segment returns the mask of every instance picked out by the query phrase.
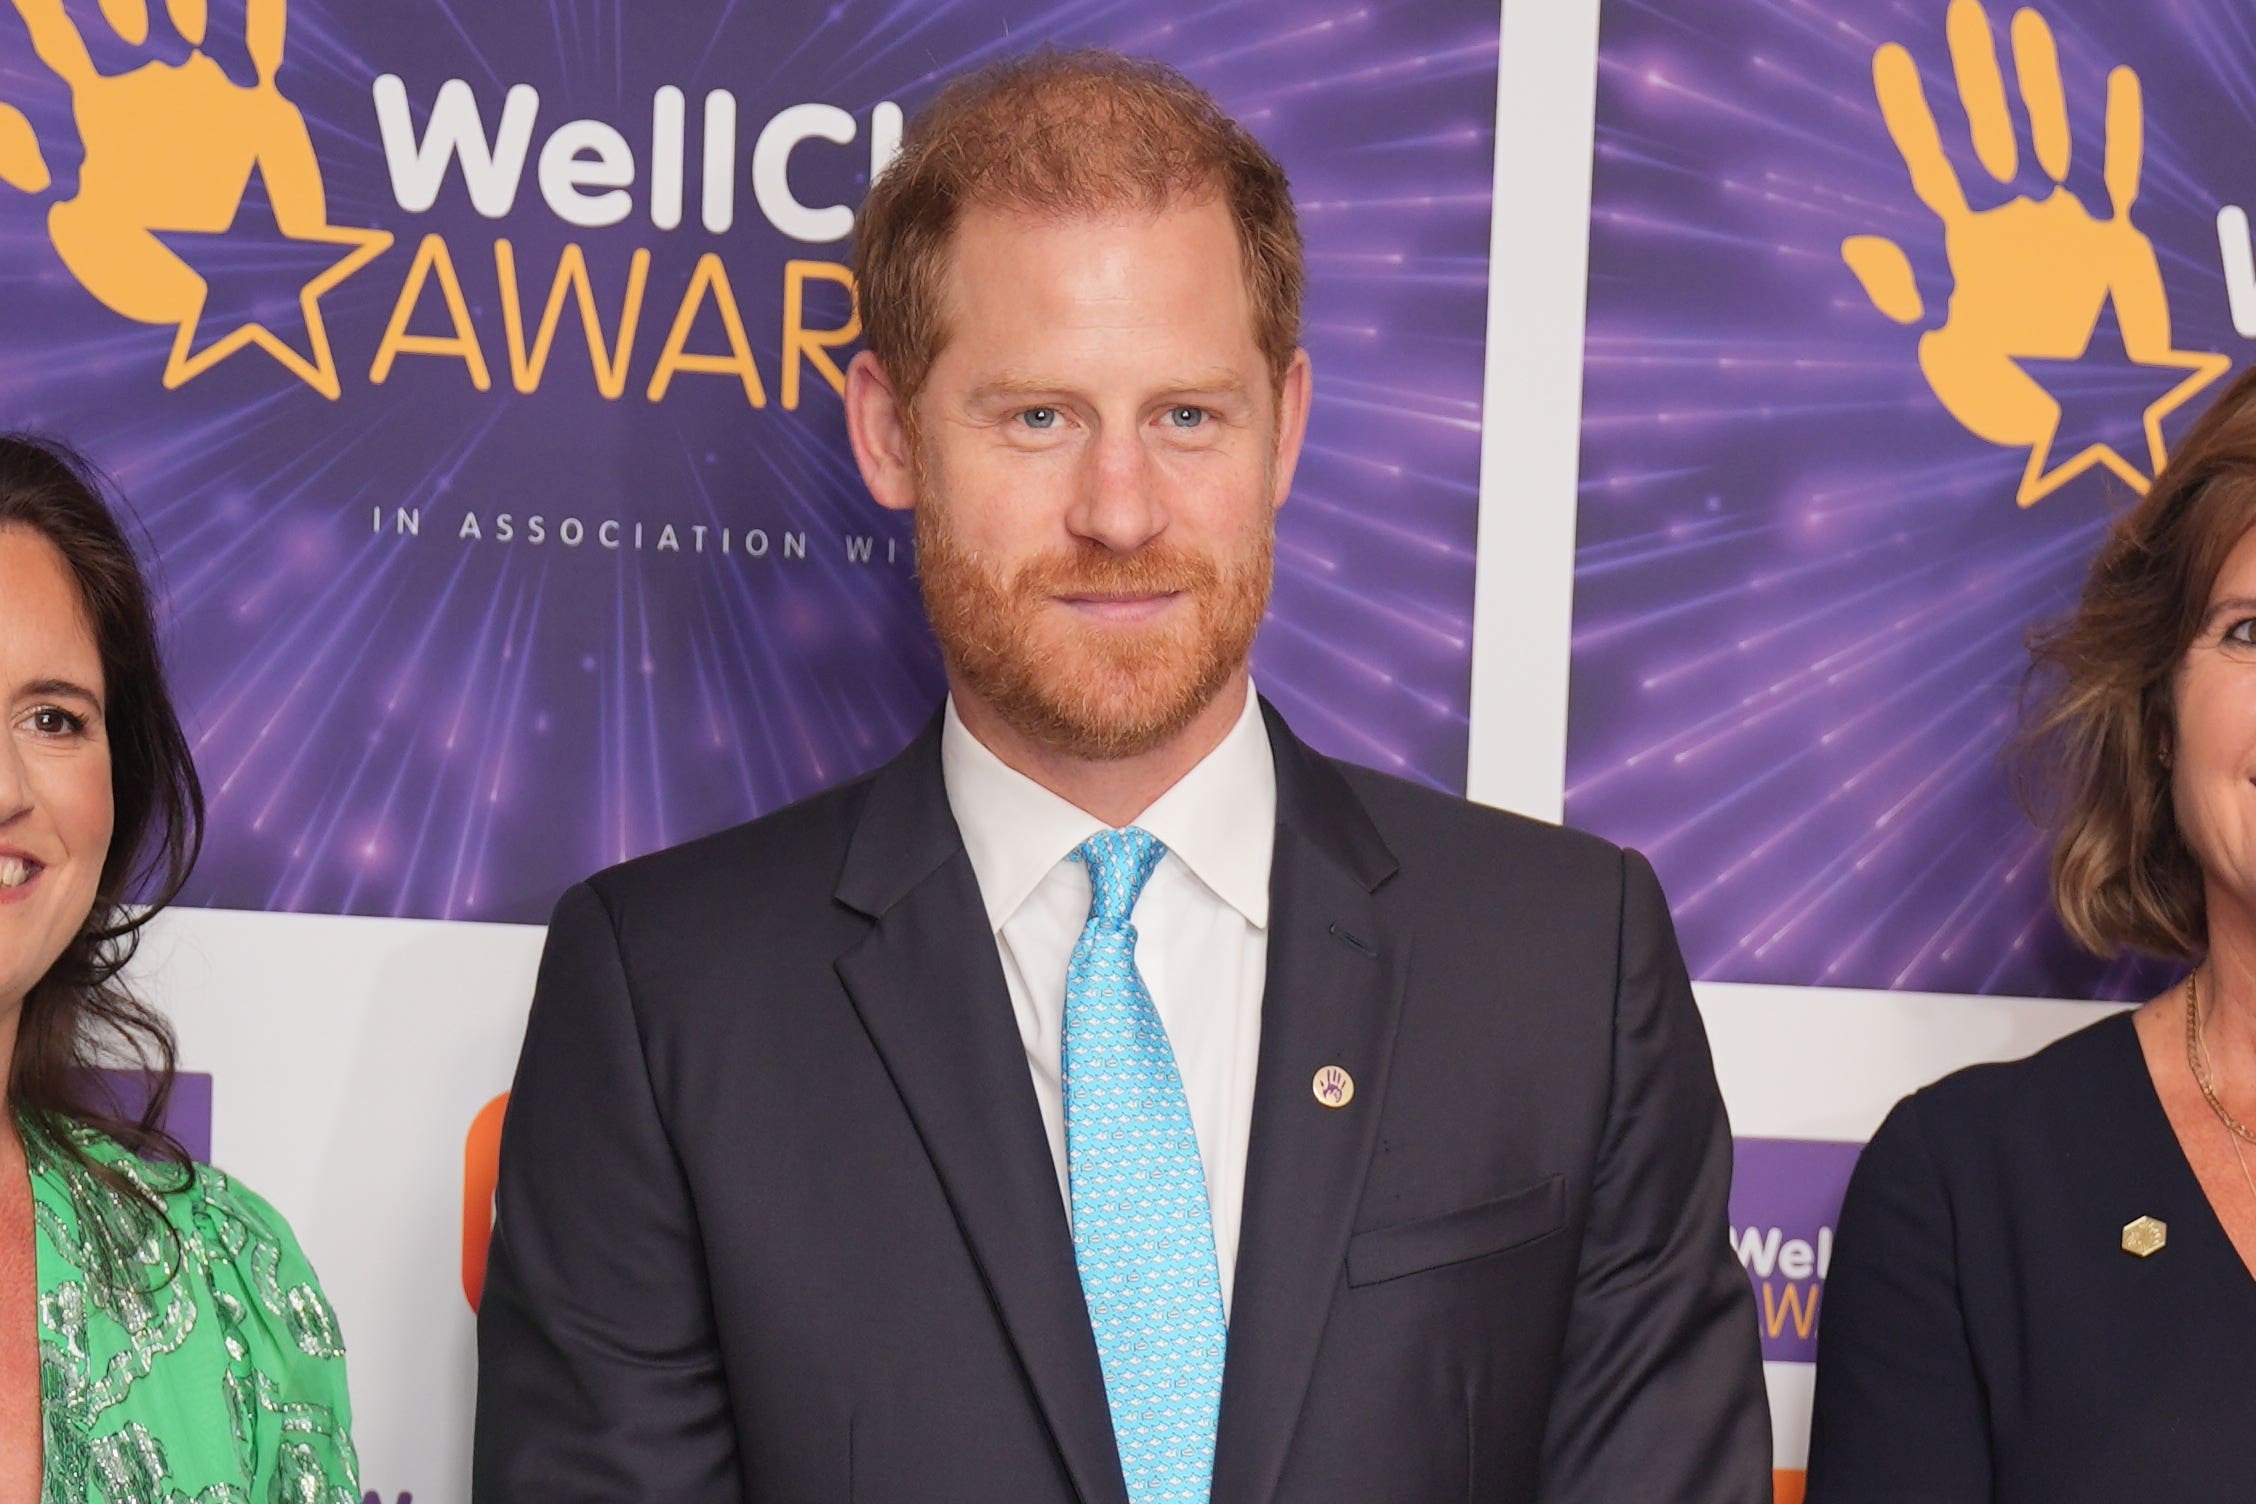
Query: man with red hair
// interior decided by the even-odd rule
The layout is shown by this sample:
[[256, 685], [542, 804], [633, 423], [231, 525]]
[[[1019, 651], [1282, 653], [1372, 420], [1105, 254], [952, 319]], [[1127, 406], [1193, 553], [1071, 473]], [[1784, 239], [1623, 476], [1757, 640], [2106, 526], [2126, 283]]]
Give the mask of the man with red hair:
[[481, 1327], [478, 1500], [878, 1500], [936, 1504], [1422, 1504], [1461, 1500], [1754, 1504], [1769, 1497], [1769, 1437], [1750, 1288], [1727, 1246], [1730, 1139], [1703, 1034], [1656, 880], [1635, 854], [1319, 757], [1253, 692], [1247, 667], [1310, 404], [1310, 365], [1299, 345], [1300, 239], [1282, 170], [1205, 96], [1168, 69], [1102, 54], [1038, 54], [957, 82], [915, 125], [864, 205], [857, 264], [867, 346], [848, 372], [846, 412], [857, 463], [879, 504], [914, 512], [920, 577], [951, 693], [927, 731], [878, 773], [746, 826], [597, 875], [558, 906], [510, 1107]]

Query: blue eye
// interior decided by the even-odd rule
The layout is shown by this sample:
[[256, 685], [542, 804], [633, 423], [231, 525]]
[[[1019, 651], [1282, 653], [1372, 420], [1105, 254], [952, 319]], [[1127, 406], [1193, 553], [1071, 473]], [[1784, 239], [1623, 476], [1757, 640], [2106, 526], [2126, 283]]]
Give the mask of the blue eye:
[[1203, 425], [1209, 416], [1207, 410], [1196, 406], [1182, 405], [1170, 409], [1167, 417], [1170, 424], [1178, 429], [1185, 430], [1195, 429]]
[[1021, 420], [1027, 427], [1044, 431], [1052, 429], [1056, 426], [1060, 416], [1057, 409], [1049, 407], [1036, 407], [1025, 410], [1019, 415]]

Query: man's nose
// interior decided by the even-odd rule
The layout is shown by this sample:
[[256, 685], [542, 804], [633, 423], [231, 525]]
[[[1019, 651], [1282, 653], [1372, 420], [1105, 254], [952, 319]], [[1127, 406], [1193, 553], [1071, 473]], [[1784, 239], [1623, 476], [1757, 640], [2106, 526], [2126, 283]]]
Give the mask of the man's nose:
[[1132, 553], [1156, 537], [1167, 525], [1167, 511], [1157, 489], [1153, 461], [1135, 429], [1107, 428], [1091, 447], [1081, 495], [1068, 522], [1072, 531], [1117, 553]]

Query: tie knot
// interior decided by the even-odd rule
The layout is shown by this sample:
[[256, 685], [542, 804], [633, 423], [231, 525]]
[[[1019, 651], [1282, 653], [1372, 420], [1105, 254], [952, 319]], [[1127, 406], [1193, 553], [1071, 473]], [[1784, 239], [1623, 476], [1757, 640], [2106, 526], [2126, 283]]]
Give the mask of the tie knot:
[[1131, 827], [1125, 830], [1099, 832], [1077, 847], [1072, 856], [1088, 868], [1092, 890], [1090, 918], [1114, 924], [1126, 924], [1141, 892], [1167, 848], [1142, 828]]

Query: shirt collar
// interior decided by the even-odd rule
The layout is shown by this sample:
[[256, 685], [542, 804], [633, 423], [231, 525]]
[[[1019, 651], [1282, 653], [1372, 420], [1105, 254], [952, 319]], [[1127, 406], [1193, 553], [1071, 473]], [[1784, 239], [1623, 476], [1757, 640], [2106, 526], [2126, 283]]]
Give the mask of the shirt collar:
[[[1134, 822], [1164, 844], [1200, 882], [1257, 928], [1266, 927], [1276, 808], [1275, 768], [1257, 697], [1249, 686], [1244, 710], [1224, 740]], [[992, 929], [999, 931], [1051, 870], [1092, 834], [1107, 828], [1103, 822], [1005, 764], [964, 726], [951, 695], [945, 709], [941, 748], [944, 787], [975, 873]]]
[[1267, 926], [1277, 804], [1275, 764], [1257, 697], [1249, 686], [1244, 711], [1220, 744], [1146, 810], [1135, 823], [1156, 837], [1211, 891], [1259, 930]]

